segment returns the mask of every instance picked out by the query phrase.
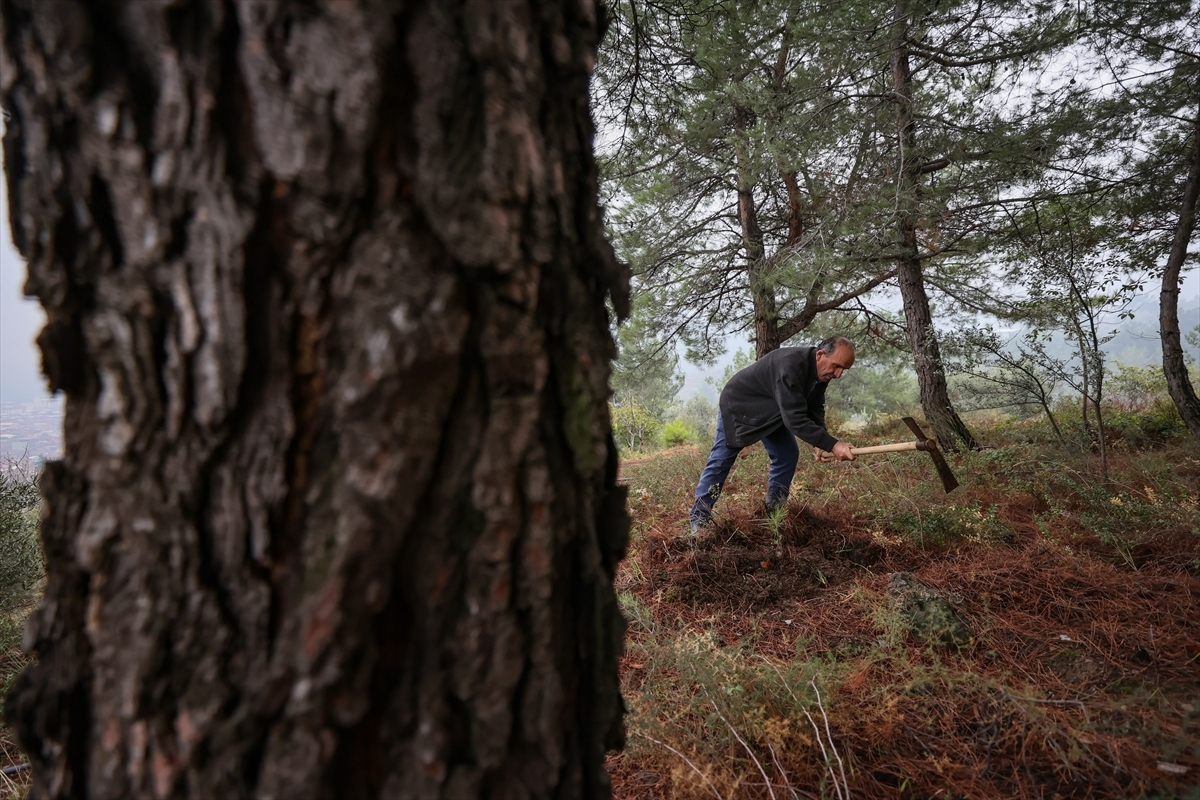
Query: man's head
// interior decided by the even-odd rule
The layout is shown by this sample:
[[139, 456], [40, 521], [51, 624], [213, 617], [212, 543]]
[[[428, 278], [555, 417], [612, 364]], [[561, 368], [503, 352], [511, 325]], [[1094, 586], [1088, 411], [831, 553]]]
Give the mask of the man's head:
[[831, 336], [817, 344], [816, 361], [817, 378], [822, 382], [828, 382], [832, 379], [840, 378], [845, 370], [849, 369], [853, 365], [855, 358], [855, 346], [850, 340], [842, 336]]

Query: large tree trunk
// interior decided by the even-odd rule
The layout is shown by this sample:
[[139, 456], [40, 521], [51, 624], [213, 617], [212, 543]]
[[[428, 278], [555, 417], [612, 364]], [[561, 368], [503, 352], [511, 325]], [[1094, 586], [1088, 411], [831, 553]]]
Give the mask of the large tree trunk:
[[1170, 394], [1186, 424], [1194, 437], [1200, 438], [1200, 401], [1189, 379], [1182, 347], [1178, 316], [1179, 278], [1194, 227], [1198, 200], [1200, 196], [1200, 114], [1194, 122], [1188, 172], [1176, 231], [1165, 269], [1160, 297], [1160, 332], [1163, 354], [1163, 364]]
[[899, 150], [897, 210], [900, 255], [896, 263], [909, 340], [918, 379], [922, 409], [938, 440], [945, 449], [956, 449], [958, 441], [973, 449], [978, 447], [976, 440], [951, 404], [923, 279], [917, 236], [920, 157], [917, 153], [915, 124], [911, 98], [911, 74], [907, 41], [908, 29], [908, 10], [902, 0], [896, 5], [892, 31], [891, 64]]
[[622, 741], [617, 666], [623, 627], [611, 582], [628, 530], [605, 404], [612, 345], [604, 302], [626, 311], [626, 280], [602, 238], [586, 89], [600, 23], [592, 0], [379, 0], [310, 2], [3, 0], [5, 140], [14, 235], [49, 320], [40, 340], [51, 388], [67, 393], [64, 460], [48, 465], [42, 482], [48, 585], [25, 638], [38, 658], [8, 697], [8, 715], [34, 765], [34, 796], [108, 798], [604, 797], [609, 793], [602, 755]]

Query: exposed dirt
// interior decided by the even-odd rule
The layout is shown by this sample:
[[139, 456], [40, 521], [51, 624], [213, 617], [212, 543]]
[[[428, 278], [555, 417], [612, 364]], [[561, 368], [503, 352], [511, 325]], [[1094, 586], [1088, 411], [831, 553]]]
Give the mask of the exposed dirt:
[[666, 599], [679, 599], [694, 607], [701, 604], [725, 606], [747, 613], [762, 613], [817, 594], [850, 581], [877, 562], [886, 551], [862, 531], [846, 530], [844, 524], [807, 512], [786, 520], [775, 535], [764, 518], [755, 529], [741, 530], [729, 523], [712, 527], [695, 537], [670, 539], [664, 543], [663, 571], [656, 573], [654, 589], [664, 589]]

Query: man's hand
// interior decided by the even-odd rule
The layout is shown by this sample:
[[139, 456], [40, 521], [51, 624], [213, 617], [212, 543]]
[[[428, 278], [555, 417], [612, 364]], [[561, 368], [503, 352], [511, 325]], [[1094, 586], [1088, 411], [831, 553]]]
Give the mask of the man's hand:
[[837, 442], [832, 451], [832, 455], [839, 460], [852, 461], [856, 458], [852, 451], [852, 445], [842, 442]]
[[825, 463], [830, 463], [839, 460], [853, 461], [856, 457], [851, 451], [853, 446], [842, 442], [835, 443], [835, 445], [832, 452], [826, 451], [818, 447], [814, 447], [814, 456], [816, 460]]

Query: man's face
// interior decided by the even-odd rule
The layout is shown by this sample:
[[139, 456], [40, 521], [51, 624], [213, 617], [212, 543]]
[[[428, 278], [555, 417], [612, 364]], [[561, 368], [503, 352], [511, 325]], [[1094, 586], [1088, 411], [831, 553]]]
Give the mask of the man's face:
[[836, 347], [830, 355], [819, 349], [816, 354], [816, 366], [818, 380], [826, 383], [833, 379], [841, 377], [843, 373], [853, 365], [855, 358], [854, 350], [843, 344]]

